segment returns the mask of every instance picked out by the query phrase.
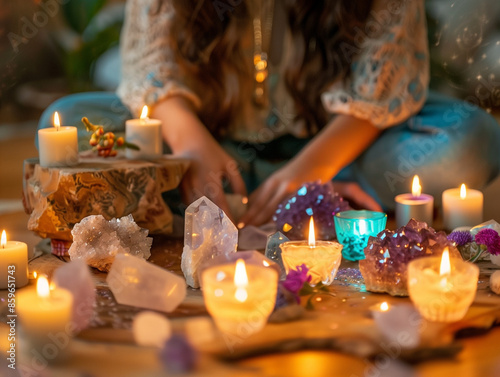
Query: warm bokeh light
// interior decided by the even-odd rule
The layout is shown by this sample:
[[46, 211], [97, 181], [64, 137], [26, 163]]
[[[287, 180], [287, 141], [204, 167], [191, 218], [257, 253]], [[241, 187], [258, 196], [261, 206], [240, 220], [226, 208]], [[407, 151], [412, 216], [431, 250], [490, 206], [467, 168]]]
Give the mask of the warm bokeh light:
[[359, 233], [360, 235], [364, 235], [368, 233], [367, 230], [367, 222], [363, 220], [360, 220], [359, 223]]
[[412, 193], [413, 197], [419, 197], [421, 194], [422, 190], [419, 179], [418, 175], [415, 175], [413, 179], [412, 186]]
[[59, 130], [61, 124], [60, 121], [59, 115], [57, 111], [54, 114], [53, 120], [53, 124], [56, 129]]
[[5, 248], [7, 241], [6, 231], [4, 230], [3, 230], [1, 235], [1, 239], [0, 244], [2, 248]]
[[34, 279], [36, 279], [38, 275], [36, 271], [32, 273], [34, 274], [33, 275]]
[[142, 110], [140, 117], [140, 119], [147, 119], [148, 117], [148, 106], [145, 105]]
[[466, 189], [466, 188], [465, 184], [462, 184], [460, 188], [460, 197], [461, 199], [465, 199], [467, 194]]
[[383, 302], [382, 304], [381, 302], [380, 309], [383, 313], [384, 312], [388, 311], [389, 307], [389, 306], [387, 302]]
[[45, 276], [41, 275], [37, 280], [37, 288], [36, 286], [38, 296], [41, 297], [49, 297], [50, 293], [49, 283], [47, 278]]
[[315, 238], [314, 221], [312, 216], [310, 217], [309, 230], [308, 245], [311, 247], [315, 247]]

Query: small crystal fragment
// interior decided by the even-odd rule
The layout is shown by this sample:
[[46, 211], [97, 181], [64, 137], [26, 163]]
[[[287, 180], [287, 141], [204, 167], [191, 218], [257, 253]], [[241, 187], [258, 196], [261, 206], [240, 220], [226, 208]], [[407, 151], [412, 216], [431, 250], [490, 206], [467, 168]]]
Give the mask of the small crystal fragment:
[[179, 304], [183, 301], [186, 295], [186, 285], [183, 278], [166, 270], [135, 256], [123, 254], [117, 254], [106, 280], [117, 302], [121, 304], [166, 312], [170, 312], [176, 309]]
[[173, 335], [165, 344], [159, 355], [161, 361], [167, 370], [169, 372], [175, 374], [188, 372], [194, 368], [198, 358], [198, 354], [185, 337], [181, 335]]
[[387, 341], [401, 346], [401, 348], [409, 349], [417, 347], [420, 341], [420, 329], [422, 318], [413, 305], [408, 304], [392, 305], [388, 311], [377, 311], [373, 312], [373, 317], [377, 327]]
[[157, 313], [149, 311], [142, 311], [134, 317], [132, 328], [134, 338], [137, 344], [143, 346], [151, 346], [161, 348], [170, 337], [172, 332], [170, 321], [165, 317]]
[[186, 210], [185, 217], [185, 225], [184, 246], [181, 263], [181, 267], [188, 285], [194, 288], [200, 288], [198, 273], [198, 269], [202, 264], [218, 255], [232, 253], [236, 252], [238, 239], [238, 231], [236, 227], [229, 219], [224, 212], [206, 197], [201, 197], [190, 205]]
[[83, 260], [90, 266], [105, 272], [109, 271], [109, 269], [114, 259], [117, 254], [128, 254], [137, 256], [147, 260], [151, 255], [150, 251], [152, 243], [152, 238], [148, 237], [148, 230], [140, 228], [135, 222], [132, 215], [108, 221], [101, 215], [91, 215], [81, 220], [72, 230], [73, 242], [68, 252], [70, 256], [71, 260]]
[[281, 253], [281, 249], [279, 245], [290, 240], [284, 235], [278, 231], [277, 232], [269, 236], [267, 242], [265, 252], [265, 256], [270, 259], [277, 263], [280, 267], [281, 271], [280, 272], [280, 280], [282, 280], [286, 277], [286, 273], [284, 265], [282, 260]]
[[69, 290], [73, 295], [72, 323], [77, 332], [79, 332], [88, 326], [92, 317], [96, 300], [95, 287], [89, 268], [82, 260], [77, 260], [66, 264], [55, 270], [53, 277], [53, 282], [59, 287]]
[[495, 293], [500, 295], [500, 270], [496, 271], [490, 276], [490, 289]]

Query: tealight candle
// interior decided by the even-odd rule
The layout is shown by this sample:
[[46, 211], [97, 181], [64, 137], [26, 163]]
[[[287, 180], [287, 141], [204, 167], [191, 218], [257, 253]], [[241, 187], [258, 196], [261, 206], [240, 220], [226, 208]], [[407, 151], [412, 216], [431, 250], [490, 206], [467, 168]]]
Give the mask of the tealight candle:
[[445, 190], [442, 195], [443, 213], [443, 224], [445, 229], [452, 230], [461, 226], [473, 226], [479, 224], [483, 221], [483, 195], [481, 191], [466, 188], [465, 184], [462, 184], [460, 189], [456, 188]]
[[282, 251], [281, 256], [287, 275], [291, 269], [296, 269], [304, 263], [309, 270], [309, 274], [311, 277], [310, 285], [315, 285], [321, 282], [327, 286], [332, 283], [339, 267], [342, 255], [341, 253], [342, 245], [337, 242], [323, 241], [319, 241], [315, 240], [314, 222], [311, 216], [309, 226], [309, 234], [308, 241], [288, 241], [283, 243], [279, 246]]
[[139, 151], [127, 148], [126, 153], [126, 157], [130, 159], [156, 159], [162, 157], [163, 152], [162, 148], [163, 148], [161, 132], [161, 121], [156, 119], [150, 119], [148, 116], [148, 107], [144, 106], [141, 114], [140, 119], [132, 119], [126, 121], [126, 139], [128, 143], [134, 144], [140, 148]]
[[339, 242], [343, 245], [342, 256], [348, 260], [355, 261], [365, 259], [364, 249], [367, 245], [370, 236], [375, 236], [385, 229], [387, 218], [386, 213], [363, 210], [359, 211], [353, 210], [340, 212], [335, 214], [334, 218], [336, 235]]
[[0, 244], [0, 289], [14, 288], [14, 286], [18, 288], [28, 284], [28, 248], [26, 243], [15, 241], [7, 241], [7, 237], [4, 229], [2, 232]]
[[79, 160], [78, 153], [78, 142], [77, 127], [61, 127], [58, 113], [55, 112], [53, 121], [54, 127], [41, 129], [38, 130], [39, 159], [41, 167], [47, 167], [70, 166], [78, 164]]
[[[59, 359], [64, 353], [63, 344], [67, 345], [72, 334], [71, 321], [73, 301], [73, 296], [68, 290], [56, 287], [52, 291], [49, 287], [49, 282], [45, 276], [38, 276], [36, 290], [31, 289], [20, 291], [17, 296], [17, 302], [16, 309], [18, 313], [23, 332], [23, 337], [25, 337], [30, 347], [35, 349], [43, 355], [48, 352], [56, 354], [47, 359]], [[49, 351], [48, 348], [53, 348], [57, 347]]]
[[248, 265], [240, 258], [236, 263], [219, 265], [208, 268], [202, 272], [203, 295], [207, 309], [220, 331], [237, 336], [248, 336], [262, 330], [274, 308], [276, 299], [278, 283], [278, 274], [275, 269], [257, 265]]
[[445, 249], [441, 257], [424, 257], [416, 259], [410, 262], [408, 268], [408, 284], [409, 296], [422, 316], [430, 321], [443, 322], [454, 322], [463, 318], [474, 299], [477, 288], [479, 269], [477, 265], [455, 258], [450, 260], [448, 248]]
[[425, 222], [429, 225], [432, 225], [433, 219], [433, 214], [434, 198], [430, 195], [422, 193], [422, 188], [420, 184], [419, 177], [415, 174], [412, 184], [412, 193], [406, 193], [395, 196], [396, 208], [395, 214], [396, 220], [396, 226], [399, 227], [406, 225], [411, 218]]

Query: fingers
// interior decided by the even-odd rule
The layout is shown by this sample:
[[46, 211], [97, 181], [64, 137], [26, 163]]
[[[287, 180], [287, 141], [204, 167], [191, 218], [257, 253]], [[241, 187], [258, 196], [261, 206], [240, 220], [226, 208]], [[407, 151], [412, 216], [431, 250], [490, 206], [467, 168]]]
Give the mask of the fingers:
[[234, 193], [239, 194], [243, 196], [247, 196], [247, 192], [245, 184], [238, 169], [237, 164], [233, 159], [228, 164], [227, 171], [226, 169], [227, 174], [227, 178], [229, 179], [230, 186], [233, 192]]
[[283, 185], [278, 181], [270, 179], [263, 184], [250, 196], [249, 203], [249, 209], [240, 221], [242, 224], [249, 225], [259, 226], [269, 221], [274, 213], [278, 205], [283, 199], [286, 194], [286, 186]]

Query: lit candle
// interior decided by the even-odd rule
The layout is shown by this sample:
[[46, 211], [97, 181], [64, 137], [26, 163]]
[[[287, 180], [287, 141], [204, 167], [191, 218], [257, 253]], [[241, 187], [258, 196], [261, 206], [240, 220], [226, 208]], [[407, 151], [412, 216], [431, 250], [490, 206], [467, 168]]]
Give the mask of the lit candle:
[[375, 236], [380, 232], [385, 229], [387, 218], [387, 214], [380, 212], [363, 210], [359, 211], [355, 210], [350, 210], [336, 213], [334, 217], [336, 235], [339, 242], [343, 245], [342, 256], [348, 260], [355, 261], [365, 259], [364, 249], [367, 245], [370, 236]]
[[422, 193], [422, 188], [420, 184], [419, 177], [415, 174], [412, 184], [412, 193], [406, 193], [395, 196], [396, 208], [396, 226], [399, 227], [406, 225], [411, 218], [425, 222], [429, 225], [432, 225], [434, 200], [433, 196]]
[[424, 257], [416, 259], [410, 262], [408, 268], [408, 287], [410, 298], [423, 317], [430, 321], [443, 322], [450, 322], [457, 321], [463, 318], [474, 299], [477, 288], [479, 269], [475, 264], [463, 261], [457, 258], [450, 260], [449, 251], [446, 247], [441, 257]]
[[47, 167], [70, 166], [78, 164], [78, 142], [77, 127], [61, 127], [58, 113], [55, 111], [53, 123], [54, 127], [46, 128], [38, 130], [39, 155], [40, 165], [43, 167]]
[[465, 184], [462, 184], [460, 188], [456, 188], [445, 190], [442, 195], [443, 211], [443, 224], [445, 229], [452, 230], [461, 226], [472, 226], [480, 224], [483, 220], [483, 195], [481, 191], [466, 188]]
[[134, 144], [140, 148], [139, 151], [127, 148], [126, 153], [126, 157], [130, 159], [156, 159], [162, 157], [163, 148], [161, 132], [161, 121], [156, 119], [150, 119], [148, 116], [148, 107], [144, 106], [141, 114], [140, 119], [132, 119], [126, 121], [126, 139], [128, 143]]
[[22, 287], [28, 284], [28, 249], [26, 243], [15, 241], [7, 241], [7, 237], [4, 229], [1, 234], [0, 249], [0, 289], [4, 289], [18, 287], [16, 288]]
[[274, 309], [277, 292], [278, 280], [278, 274], [275, 269], [253, 264], [245, 264], [244, 260], [240, 259], [234, 264], [226, 264], [210, 267], [202, 272], [203, 297], [208, 311], [213, 318], [219, 330], [225, 333], [241, 336], [248, 336], [261, 330], [265, 325], [269, 316]]
[[341, 251], [343, 246], [337, 242], [325, 241], [317, 241], [315, 237], [314, 222], [311, 216], [309, 226], [309, 232], [308, 241], [288, 241], [283, 243], [279, 246], [282, 251], [281, 255], [287, 275], [291, 269], [296, 269], [304, 263], [309, 270], [309, 274], [312, 278], [310, 284], [315, 285], [321, 282], [327, 286], [332, 283], [339, 267], [342, 256]]
[[30, 349], [35, 349], [43, 355], [46, 351], [47, 345], [52, 344], [54, 348], [51, 353], [56, 353], [49, 359], [57, 359], [61, 357], [72, 335], [73, 330], [71, 322], [72, 313], [73, 297], [68, 290], [56, 287], [51, 290], [46, 276], [39, 276], [37, 280], [36, 290], [30, 289], [23, 290], [18, 293], [16, 309], [18, 313], [20, 322], [22, 326], [23, 334], [29, 345]]

